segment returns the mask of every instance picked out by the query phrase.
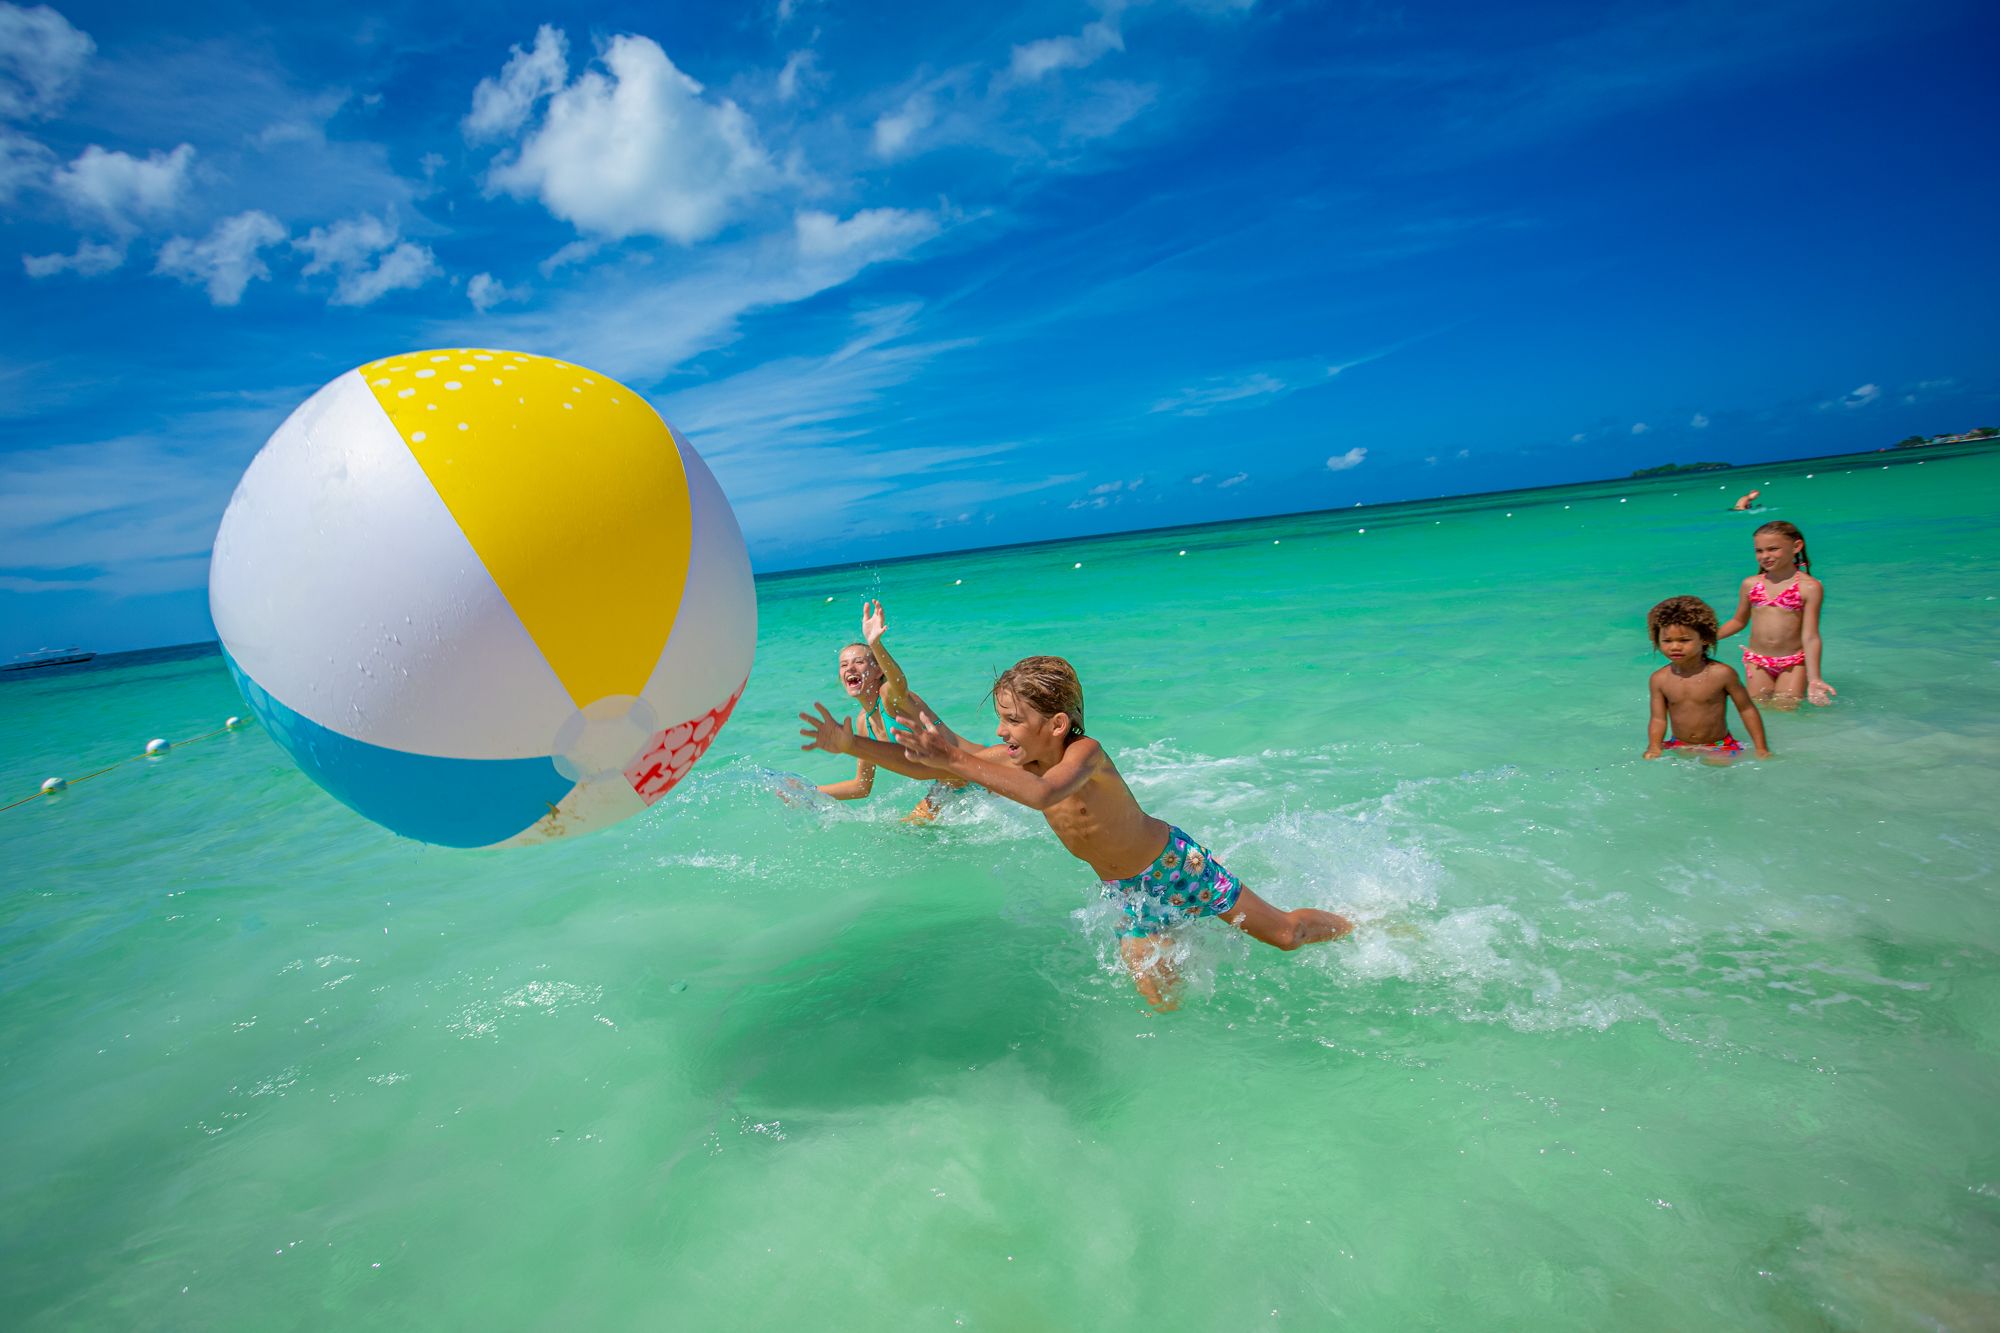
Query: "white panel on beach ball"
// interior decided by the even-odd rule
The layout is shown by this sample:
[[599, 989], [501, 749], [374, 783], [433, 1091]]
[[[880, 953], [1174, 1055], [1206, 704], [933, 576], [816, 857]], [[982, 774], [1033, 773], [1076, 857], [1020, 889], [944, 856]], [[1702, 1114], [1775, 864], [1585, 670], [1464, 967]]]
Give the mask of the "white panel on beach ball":
[[567, 362], [514, 352], [445, 348], [384, 358], [335, 379], [298, 407], [253, 460], [222, 519], [211, 568], [210, 605], [229, 664], [254, 712], [311, 778], [360, 813], [414, 839], [463, 847], [532, 842], [595, 830], [647, 808], [685, 775], [726, 721], [748, 677], [756, 630], [755, 594], [742, 537], [725, 496], [695, 452], [629, 387]]

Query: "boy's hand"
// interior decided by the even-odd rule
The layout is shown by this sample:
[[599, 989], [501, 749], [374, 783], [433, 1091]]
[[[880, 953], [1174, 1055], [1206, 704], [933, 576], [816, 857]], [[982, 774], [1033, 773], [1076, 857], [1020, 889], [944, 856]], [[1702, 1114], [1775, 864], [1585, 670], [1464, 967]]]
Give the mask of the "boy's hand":
[[1823, 680], [1809, 680], [1807, 693], [1810, 702], [1817, 706], [1826, 706], [1837, 691]]
[[821, 703], [815, 702], [818, 717], [803, 712], [799, 714], [800, 720], [807, 724], [798, 734], [809, 739], [800, 749], [807, 751], [817, 749], [836, 754], [852, 753], [853, 735], [845, 719], [836, 719]]
[[863, 606], [862, 629], [864, 640], [872, 649], [885, 631], [885, 620], [880, 600], [864, 600]]
[[914, 762], [937, 768], [949, 768], [951, 760], [961, 752], [959, 737], [927, 710], [921, 710], [916, 720], [898, 716], [897, 721], [904, 730], [900, 739], [905, 755]]

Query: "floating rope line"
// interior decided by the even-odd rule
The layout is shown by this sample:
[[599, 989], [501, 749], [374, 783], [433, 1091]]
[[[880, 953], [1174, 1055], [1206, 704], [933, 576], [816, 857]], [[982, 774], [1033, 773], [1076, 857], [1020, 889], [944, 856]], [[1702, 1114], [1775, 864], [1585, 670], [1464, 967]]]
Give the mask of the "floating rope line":
[[[54, 795], [72, 786], [113, 771], [127, 764], [150, 757], [157, 757], [158, 752], [152, 751], [150, 741], [148, 750], [128, 757], [72, 780], [60, 781], [60, 785], [45, 785], [34, 793], [0, 806], [0, 811], [10, 810], [49, 795]], [[239, 729], [242, 723], [233, 719], [235, 725], [228, 724], [184, 741], [171, 743], [167, 748], [172, 750]]]

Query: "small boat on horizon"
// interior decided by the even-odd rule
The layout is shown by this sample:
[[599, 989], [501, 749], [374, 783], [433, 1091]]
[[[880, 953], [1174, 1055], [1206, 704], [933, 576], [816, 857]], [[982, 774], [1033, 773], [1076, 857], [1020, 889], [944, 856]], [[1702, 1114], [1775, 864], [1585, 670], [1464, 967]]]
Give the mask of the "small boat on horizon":
[[17, 657], [10, 662], [0, 665], [0, 672], [19, 671], [76, 664], [92, 660], [98, 654], [73, 646], [66, 648], [45, 648]]

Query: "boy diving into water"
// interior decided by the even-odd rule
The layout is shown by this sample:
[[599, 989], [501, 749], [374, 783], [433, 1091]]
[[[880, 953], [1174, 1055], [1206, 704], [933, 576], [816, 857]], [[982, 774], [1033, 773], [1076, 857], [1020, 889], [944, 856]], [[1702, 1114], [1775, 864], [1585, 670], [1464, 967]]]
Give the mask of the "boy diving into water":
[[1176, 975], [1162, 945], [1164, 936], [1188, 920], [1207, 915], [1219, 916], [1260, 941], [1284, 950], [1343, 937], [1354, 928], [1345, 917], [1316, 909], [1281, 910], [1252, 893], [1182, 831], [1142, 811], [1104, 747], [1084, 733], [1081, 684], [1070, 664], [1057, 656], [1025, 657], [1000, 676], [992, 688], [1000, 744], [981, 747], [955, 734], [926, 709], [917, 718], [898, 718], [901, 733], [894, 744], [857, 735], [817, 702], [816, 715], [800, 713], [807, 748], [852, 755], [912, 777], [956, 776], [1041, 812], [1066, 849], [1092, 867], [1108, 896], [1121, 900], [1125, 919], [1120, 935], [1120, 953], [1144, 999], [1158, 1009], [1173, 1009]]

